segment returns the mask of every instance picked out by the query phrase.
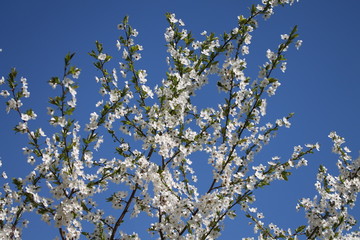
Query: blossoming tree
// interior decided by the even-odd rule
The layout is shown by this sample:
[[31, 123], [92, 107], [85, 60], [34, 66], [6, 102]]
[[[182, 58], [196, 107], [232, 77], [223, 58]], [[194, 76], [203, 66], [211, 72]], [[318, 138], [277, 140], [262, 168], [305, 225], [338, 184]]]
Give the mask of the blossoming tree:
[[[247, 63], [244, 56], [249, 53], [253, 30], [257, 30], [259, 17], [269, 18], [274, 12], [275, 6], [292, 4], [294, 0], [265, 0], [252, 7], [248, 16], [239, 16], [234, 28], [220, 36], [202, 32], [203, 40], [195, 40], [190, 32], [184, 28], [185, 24], [173, 14], [166, 14], [169, 25], [165, 33], [168, 54], [166, 78], [155, 86], [148, 84], [146, 70], [137, 68], [136, 62], [141, 59], [142, 46], [134, 42], [138, 32], [130, 25], [127, 17], [117, 26], [122, 33], [115, 45], [121, 54], [119, 69], [108, 69], [109, 62], [114, 61], [100, 42], [96, 42], [96, 48], [89, 53], [99, 74], [96, 78], [103, 99], [97, 103], [88, 123], [82, 125], [72, 116], [77, 106], [77, 92], [80, 69], [71, 64], [74, 54], [65, 55], [64, 76], [50, 78], [49, 83], [58, 95], [50, 98], [48, 110], [50, 128], [31, 129], [31, 122], [37, 118], [37, 113], [23, 105], [22, 99], [30, 97], [26, 78], [19, 78], [15, 69], [0, 79], [3, 88], [0, 93], [6, 100], [6, 112], [14, 112], [20, 119], [13, 131], [27, 135], [30, 143], [23, 149], [28, 161], [35, 168], [26, 176], [12, 179], [12, 183], [4, 184], [0, 202], [0, 239], [22, 239], [22, 229], [27, 223], [26, 217], [31, 213], [39, 215], [39, 219], [57, 228], [59, 239], [141, 239], [139, 233], [129, 233], [123, 227], [124, 221], [137, 221], [138, 214], [145, 213], [151, 222], [146, 228], [149, 234], [143, 239], [217, 239], [224, 227], [224, 219], [244, 215], [252, 222], [259, 239], [354, 239], [360, 237], [360, 233], [350, 231], [357, 221], [347, 211], [355, 205], [360, 186], [360, 160], [351, 158], [348, 148], [342, 146], [344, 139], [333, 132], [329, 135], [333, 142], [333, 151], [340, 156], [337, 165], [340, 172], [335, 176], [329, 174], [325, 166], [320, 166], [316, 184], [318, 196], [312, 199], [301, 199], [296, 207], [305, 209], [308, 224], [294, 229], [282, 229], [274, 223], [265, 223], [264, 214], [256, 209], [256, 194], [276, 180], [287, 180], [294, 168], [307, 165], [306, 155], [320, 149], [318, 143], [295, 146], [292, 154], [285, 162], [275, 156], [267, 162], [259, 162], [256, 156], [281, 127], [289, 127], [292, 114], [272, 122], [263, 123], [262, 118], [266, 115], [267, 99], [275, 94], [281, 82], [272, 75], [278, 69], [285, 73], [286, 67], [285, 53], [293, 45], [298, 49], [301, 45], [295, 26], [291, 32], [282, 35], [277, 49], [266, 51], [267, 60], [260, 69], [258, 76], [250, 77], [245, 74]], [[200, 108], [196, 106], [196, 95], [206, 84], [216, 84], [223, 98], [215, 107]], [[211, 169], [211, 180], [201, 179], [193, 165], [195, 160]], [[115, 142], [114, 154], [112, 158], [102, 156], [102, 142]], [[105, 200], [111, 204], [112, 210], [105, 209], [101, 204]], [[206, 186], [204, 191], [199, 190], [200, 186]]]

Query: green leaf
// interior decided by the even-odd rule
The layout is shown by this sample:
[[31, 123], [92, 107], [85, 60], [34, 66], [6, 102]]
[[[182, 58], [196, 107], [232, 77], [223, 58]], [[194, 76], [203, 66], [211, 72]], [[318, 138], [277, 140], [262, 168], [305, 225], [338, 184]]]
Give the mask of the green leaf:
[[292, 175], [291, 174], [291, 172], [289, 172], [283, 171], [281, 174], [284, 180], [287, 181], [288, 181], [288, 176]]
[[111, 196], [107, 198], [106, 197], [106, 202], [110, 202], [113, 201], [113, 195]]
[[97, 55], [93, 50], [89, 53], [87, 54], [95, 58], [96, 59], [97, 59]]
[[256, 6], [254, 5], [252, 5], [251, 10], [251, 15], [254, 15], [256, 11]]
[[139, 50], [139, 47], [136, 45], [130, 47], [130, 51], [131, 53], [135, 52]]
[[66, 115], [72, 115], [75, 109], [76, 108], [71, 107], [67, 109], [64, 113]]
[[83, 209], [87, 212], [91, 211], [89, 209], [84, 202], [81, 202], [81, 205]]
[[129, 20], [129, 16], [125, 16], [123, 20], [123, 24], [126, 25], [127, 25]]
[[268, 78], [269, 83], [273, 83], [279, 81], [277, 79], [273, 78]]
[[94, 62], [93, 64], [97, 69], [101, 69], [102, 67], [102, 66], [101, 62]]
[[297, 33], [298, 26], [296, 24], [292, 30], [291, 35], [293, 35], [296, 31]]
[[303, 226], [299, 226], [295, 231], [297, 233], [299, 233], [303, 231], [306, 227], [305, 225], [301, 225]]
[[12, 181], [15, 186], [16, 184], [17, 189], [20, 190], [22, 189], [22, 185], [23, 185], [21, 181], [19, 179], [15, 178], [13, 178]]
[[70, 62], [70, 60], [74, 57], [75, 53], [68, 53], [65, 57], [65, 65], [68, 66]]
[[95, 42], [96, 46], [96, 47], [99, 53], [101, 53], [103, 51], [103, 47], [101, 43], [97, 41]]

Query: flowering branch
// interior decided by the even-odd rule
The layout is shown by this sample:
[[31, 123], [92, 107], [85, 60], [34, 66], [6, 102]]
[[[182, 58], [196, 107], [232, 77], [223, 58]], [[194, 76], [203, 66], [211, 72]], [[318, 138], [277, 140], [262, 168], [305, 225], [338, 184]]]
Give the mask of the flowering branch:
[[[42, 129], [31, 131], [27, 123], [37, 117], [33, 110], [22, 111], [22, 99], [30, 96], [25, 78], [21, 78], [22, 87], [16, 82], [17, 72], [13, 68], [6, 81], [7, 89], [0, 91], [1, 96], [11, 98], [6, 103], [6, 112], [14, 110], [22, 121], [13, 130], [29, 135], [29, 147], [22, 148], [29, 163], [35, 165], [33, 170], [27, 177], [13, 179], [14, 191], [8, 183], [4, 185], [5, 197], [0, 199], [0, 239], [18, 239], [22, 238], [20, 222], [27, 212], [36, 212], [42, 220], [56, 227], [61, 239], [80, 239], [82, 235], [88, 239], [140, 239], [139, 233], [126, 233], [123, 223], [141, 215], [149, 218], [148, 232], [162, 239], [217, 239], [222, 232], [224, 220], [243, 214], [253, 223], [255, 233], [259, 234], [259, 239], [297, 239], [300, 235], [309, 238], [334, 239], [359, 236], [357, 232], [349, 232], [356, 222], [348, 213], [348, 208], [354, 206], [359, 188], [359, 159], [353, 160], [348, 154], [351, 150], [340, 146], [345, 140], [332, 132], [329, 137], [334, 141], [333, 151], [339, 155], [338, 167], [340, 172], [338, 176], [331, 176], [323, 165], [319, 169], [317, 187], [320, 197], [300, 200], [297, 208], [305, 208], [308, 225], [285, 231], [273, 223], [265, 226], [264, 215], [255, 208], [256, 193], [276, 180], [288, 180], [294, 168], [308, 165], [305, 156], [319, 149], [319, 143], [296, 147], [286, 162], [274, 155], [266, 164], [255, 157], [283, 126], [290, 127], [292, 114], [264, 124], [268, 99], [275, 94], [281, 82], [273, 76], [277, 69], [285, 73], [286, 67], [285, 54], [293, 44], [298, 49], [302, 42], [298, 37], [296, 25], [289, 33], [280, 35], [281, 41], [276, 50], [266, 50], [266, 61], [260, 68], [258, 75], [252, 78], [245, 73], [247, 66], [245, 55], [250, 54], [251, 34], [257, 29], [260, 15], [266, 20], [273, 14], [276, 6], [292, 4], [291, 0], [265, 0], [250, 8], [249, 17], [239, 16], [235, 27], [221, 36], [204, 31], [198, 41], [185, 27], [185, 23], [174, 14], [167, 12], [166, 17], [169, 24], [164, 34], [168, 53], [166, 77], [157, 86], [149, 85], [147, 70], [137, 68], [137, 61], [141, 60], [143, 47], [134, 41], [139, 32], [131, 26], [127, 17], [117, 26], [122, 33], [116, 43], [116, 47], [120, 54], [119, 70], [109, 68], [115, 58], [108, 53], [100, 42], [95, 41], [95, 49], [88, 54], [95, 60], [93, 64], [100, 74], [94, 78], [99, 84], [101, 100], [96, 103], [96, 110], [90, 114], [89, 121], [82, 127], [72, 115], [77, 106], [77, 81], [81, 70], [70, 64], [75, 54], [66, 54], [63, 78], [51, 77], [49, 84], [60, 91], [58, 96], [50, 98], [48, 110], [51, 125], [57, 132], [48, 137]], [[216, 107], [199, 108], [196, 104], [196, 93], [209, 83], [218, 87], [220, 97], [225, 96]], [[115, 154], [109, 159], [101, 154], [113, 145], [103, 142], [112, 140]], [[210, 172], [208, 182], [204, 180], [199, 172]], [[98, 204], [105, 199], [113, 209]], [[0, 81], [0, 86], [6, 82], [4, 76]], [[201, 165], [200, 170], [196, 165], [194, 161]]]

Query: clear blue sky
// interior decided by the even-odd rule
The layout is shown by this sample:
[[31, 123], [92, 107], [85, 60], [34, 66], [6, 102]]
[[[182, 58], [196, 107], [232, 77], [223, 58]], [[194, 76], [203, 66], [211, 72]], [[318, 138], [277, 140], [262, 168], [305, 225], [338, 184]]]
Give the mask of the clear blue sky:
[[[285, 228], [302, 224], [305, 220], [302, 212], [297, 213], [295, 207], [297, 200], [303, 197], [313, 197], [315, 176], [319, 164], [324, 164], [334, 171], [337, 156], [331, 153], [331, 143], [327, 136], [330, 131], [335, 131], [346, 139], [354, 157], [358, 157], [360, 129], [359, 119], [360, 89], [359, 67], [360, 63], [360, 48], [359, 17], [360, 1], [350, 0], [337, 1], [331, 0], [303, 0], [291, 7], [276, 8], [276, 13], [269, 21], [260, 21], [260, 27], [254, 35], [248, 60], [254, 70], [265, 61], [265, 51], [269, 48], [275, 49], [280, 40], [280, 34], [288, 33], [294, 25], [298, 25], [300, 37], [304, 42], [299, 52], [292, 49], [288, 54], [288, 68], [286, 74], [276, 73], [282, 80], [282, 85], [268, 103], [268, 120], [274, 120], [295, 111], [291, 129], [281, 129], [277, 138], [264, 150], [266, 154], [283, 156], [283, 160], [290, 154], [294, 145], [316, 142], [322, 144], [321, 152], [311, 156], [309, 166], [295, 172], [289, 182], [278, 182], [265, 189], [258, 197], [259, 210], [264, 212], [268, 223], [272, 221]], [[36, 1], [4, 0], [0, 2], [0, 55], [0, 76], [6, 76], [12, 67], [17, 67], [19, 75], [27, 78], [32, 96], [27, 106], [36, 109], [39, 116], [45, 116], [47, 98], [54, 95], [46, 81], [53, 76], [61, 76], [63, 69], [63, 58], [67, 52], [77, 52], [74, 62], [82, 71], [79, 82], [79, 107], [83, 109], [79, 114], [85, 121], [94, 109], [94, 104], [98, 99], [89, 97], [97, 93], [94, 77], [97, 73], [92, 66], [92, 59], [86, 54], [93, 49], [95, 40], [102, 42], [106, 51], [116, 56], [115, 42], [119, 35], [116, 25], [120, 22], [124, 15], [129, 15], [131, 25], [139, 31], [138, 43], [144, 46], [140, 67], [148, 70], [148, 80], [158, 84], [165, 75], [165, 44], [163, 33], [166, 27], [165, 12], [174, 12], [196, 36], [204, 30], [219, 34], [236, 26], [236, 17], [241, 14], [248, 15], [247, 7], [256, 1], [225, 0], [221, 1], [209, 0], [192, 1], [188, 0], [128, 1], [109, 0], [105, 1], [86, 0]], [[29, 169], [21, 152], [26, 143], [26, 137], [13, 133], [10, 129], [19, 121], [14, 114], [6, 115], [4, 101], [1, 99], [2, 109], [0, 113], [0, 155], [5, 169], [10, 177], [25, 176]], [[240, 221], [231, 221], [220, 239], [238, 239], [245, 236], [244, 232], [249, 233], [246, 225]], [[23, 239], [51, 239], [56, 230], [48, 231], [45, 224], [32, 224]], [[360, 216], [360, 207], [356, 207], [354, 215]]]

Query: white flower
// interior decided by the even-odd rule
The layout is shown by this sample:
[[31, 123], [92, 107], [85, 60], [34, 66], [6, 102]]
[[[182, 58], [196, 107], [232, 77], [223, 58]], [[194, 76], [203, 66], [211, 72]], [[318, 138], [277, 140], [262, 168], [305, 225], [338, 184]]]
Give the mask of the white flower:
[[165, 30], [167, 31], [164, 33], [165, 40], [168, 42], [172, 41], [173, 38], [175, 34], [173, 30], [171, 30], [173, 29], [169, 27]]
[[98, 60], [104, 61], [105, 60], [107, 55], [103, 53], [100, 53], [98, 56]]
[[136, 61], [141, 59], [141, 54], [139, 53], [135, 53], [133, 56], [133, 57]]
[[129, 145], [126, 143], [122, 143], [120, 146], [120, 147], [123, 151], [127, 151], [129, 149]]
[[47, 107], [47, 114], [51, 116], [54, 114], [54, 109], [50, 108], [52, 107]]
[[121, 30], [125, 29], [125, 25], [123, 24], [118, 24], [117, 27], [120, 31]]
[[104, 101], [102, 100], [101, 100], [97, 102], [95, 106], [98, 107], [102, 105]]
[[295, 44], [296, 49], [297, 49], [298, 51], [301, 46], [303, 42], [302, 40], [298, 40]]
[[128, 55], [129, 55], [127, 50], [125, 49], [124, 49], [122, 54], [122, 58], [125, 59], [127, 59]]
[[100, 147], [100, 146], [104, 141], [103, 136], [100, 136], [97, 140], [97, 141], [94, 147], [94, 148], [97, 152], [98, 150]]
[[10, 96], [10, 93], [6, 90], [2, 90], [0, 93], [1, 96], [6, 97]]
[[252, 43], [251, 42], [252, 37], [248, 32], [245, 37], [244, 43], [248, 45]]
[[75, 71], [76, 72], [72, 74], [72, 76], [74, 79], [78, 79], [81, 72], [79, 68], [76, 68]]
[[169, 18], [169, 20], [171, 23], [175, 23], [179, 21], [175, 18], [175, 14], [173, 13], [172, 13]]
[[286, 128], [288, 128], [292, 125], [291, 124], [288, 120], [288, 119], [284, 117], [283, 120], [283, 122]]
[[21, 100], [17, 100], [16, 102], [16, 100], [12, 98], [13, 99], [10, 99], [7, 103], [6, 102], [7, 106], [6, 110], [8, 114], [10, 110], [13, 109], [15, 110], [16, 109], [21, 107], [22, 105], [22, 104]]
[[106, 93], [107, 95], [107, 92], [105, 88], [101, 87], [99, 91], [99, 92], [103, 97]]
[[90, 123], [88, 124], [86, 124], [85, 130], [87, 131], [94, 130], [98, 128], [98, 125], [97, 120], [99, 116], [98, 115], [96, 112], [94, 112], [90, 114]]
[[245, 45], [243, 47], [242, 45], [241, 52], [242, 50], [242, 55], [246, 55], [249, 54], [249, 47]]
[[276, 54], [269, 49], [268, 49], [266, 53], [267, 58], [272, 61], [273, 60], [275, 60], [277, 56]]
[[119, 65], [121, 69], [126, 69], [126, 64], [125, 64], [121, 62], [119, 62]]
[[133, 29], [131, 33], [132, 36], [137, 37], [138, 35], [138, 31], [135, 29]]
[[121, 70], [120, 72], [123, 78], [126, 78], [127, 74], [125, 71]]
[[144, 84], [145, 83], [147, 82], [146, 76], [147, 76], [146, 70], [140, 70], [138, 75], [139, 77], [140, 83]]
[[27, 159], [27, 162], [32, 165], [35, 163], [35, 158], [36, 157], [32, 156], [29, 155]]
[[287, 34], [282, 34], [281, 37], [282, 40], [287, 40], [289, 37], [289, 35]]
[[38, 133], [41, 135], [39, 136], [45, 137], [46, 135], [42, 129], [43, 128], [39, 128], [38, 131]]
[[24, 121], [28, 121], [30, 118], [31, 117], [27, 114], [21, 113], [21, 119]]
[[143, 91], [151, 98], [153, 98], [153, 94], [154, 95], [152, 91], [148, 86], [142, 85], [141, 86]]

